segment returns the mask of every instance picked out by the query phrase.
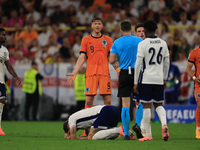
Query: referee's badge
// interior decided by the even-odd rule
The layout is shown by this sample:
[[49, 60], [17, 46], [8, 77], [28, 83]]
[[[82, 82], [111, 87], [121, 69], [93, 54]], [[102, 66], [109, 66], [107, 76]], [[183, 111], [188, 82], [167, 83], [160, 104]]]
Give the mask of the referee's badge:
[[107, 45], [107, 41], [106, 40], [102, 40], [102, 44], [105, 45]]

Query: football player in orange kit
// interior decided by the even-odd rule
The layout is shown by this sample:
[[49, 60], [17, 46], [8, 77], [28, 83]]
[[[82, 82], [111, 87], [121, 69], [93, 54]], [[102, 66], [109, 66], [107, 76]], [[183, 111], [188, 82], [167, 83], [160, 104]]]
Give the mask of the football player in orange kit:
[[[190, 77], [192, 77], [195, 83], [194, 87], [195, 89], [195, 97], [197, 102], [196, 117], [196, 138], [199, 139], [200, 139], [200, 47], [198, 47], [194, 49], [190, 52], [188, 59], [187, 68], [187, 72]], [[195, 74], [193, 74], [192, 68], [194, 64], [195, 68]]]
[[73, 72], [69, 74], [66, 75], [69, 76], [69, 77], [67, 81], [68, 84], [73, 84], [77, 74], [86, 60], [87, 63], [86, 70], [85, 95], [86, 95], [85, 109], [88, 108], [92, 107], [94, 99], [94, 97], [97, 93], [97, 89], [99, 85], [99, 95], [103, 96], [104, 104], [107, 105], [111, 105], [111, 85], [109, 69], [108, 56], [110, 52], [111, 47], [113, 43], [111, 38], [102, 34], [101, 31], [103, 27], [103, 22], [101, 18], [97, 17], [92, 20], [91, 28], [92, 26], [93, 30], [92, 34], [83, 38], [81, 44], [80, 54], [81, 54], [77, 61], [75, 68]]

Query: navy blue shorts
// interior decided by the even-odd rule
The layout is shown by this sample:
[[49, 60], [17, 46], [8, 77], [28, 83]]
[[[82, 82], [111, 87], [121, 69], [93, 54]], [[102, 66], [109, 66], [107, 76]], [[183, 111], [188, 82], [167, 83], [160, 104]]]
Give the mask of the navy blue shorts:
[[0, 99], [1, 99], [5, 98], [6, 100], [6, 93], [5, 84], [1, 84], [0, 82]]
[[173, 91], [171, 92], [165, 92], [165, 103], [168, 104], [173, 104], [178, 103], [178, 99], [179, 93], [178, 91]]
[[139, 96], [140, 102], [146, 103], [153, 102], [157, 103], [164, 102], [164, 87], [163, 85], [147, 84], [141, 84], [138, 89], [139, 91], [140, 98]]
[[115, 127], [117, 126], [119, 121], [120, 121], [120, 112], [118, 108], [114, 106], [110, 105], [107, 105], [102, 108], [98, 117], [94, 122], [92, 126], [93, 128], [106, 129], [110, 128]]

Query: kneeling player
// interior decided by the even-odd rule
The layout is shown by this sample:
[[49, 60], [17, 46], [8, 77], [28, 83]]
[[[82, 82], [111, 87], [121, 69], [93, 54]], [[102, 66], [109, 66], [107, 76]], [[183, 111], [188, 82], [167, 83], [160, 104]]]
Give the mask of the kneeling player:
[[[107, 105], [100, 105], [98, 106], [94, 106], [94, 107], [81, 110], [71, 115], [67, 121], [63, 124], [63, 128], [65, 132], [65, 139], [87, 139], [91, 140], [108, 139], [114, 139], [118, 137], [120, 135], [124, 135], [123, 128], [121, 127], [117, 127], [117, 125], [120, 119], [120, 111], [115, 106]], [[89, 129], [89, 134], [86, 136], [76, 137], [76, 132], [80, 129]], [[134, 134], [130, 131], [129, 131], [131, 139], [135, 139]]]

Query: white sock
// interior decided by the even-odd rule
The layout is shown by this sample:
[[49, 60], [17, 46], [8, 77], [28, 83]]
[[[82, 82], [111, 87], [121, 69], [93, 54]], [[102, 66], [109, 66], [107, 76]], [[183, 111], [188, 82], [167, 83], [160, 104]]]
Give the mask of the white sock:
[[0, 129], [1, 127], [1, 123], [3, 111], [4, 104], [2, 103], [0, 103]]
[[146, 108], [144, 109], [143, 110], [143, 122], [144, 128], [146, 132], [146, 136], [147, 138], [151, 136], [152, 136], [151, 129], [151, 121], [150, 123], [151, 117], [151, 109], [150, 108]]
[[98, 131], [93, 137], [92, 140], [99, 140], [104, 139], [112, 134], [119, 134], [121, 130], [121, 128], [119, 127], [115, 128], [117, 127], [114, 128], [103, 130]]
[[145, 136], [146, 136], [146, 132], [144, 128], [143, 119], [142, 120], [140, 126], [142, 135]]
[[167, 125], [166, 116], [166, 112], [163, 106], [158, 106], [156, 109], [156, 111], [158, 115], [161, 122], [162, 127], [165, 125]]

